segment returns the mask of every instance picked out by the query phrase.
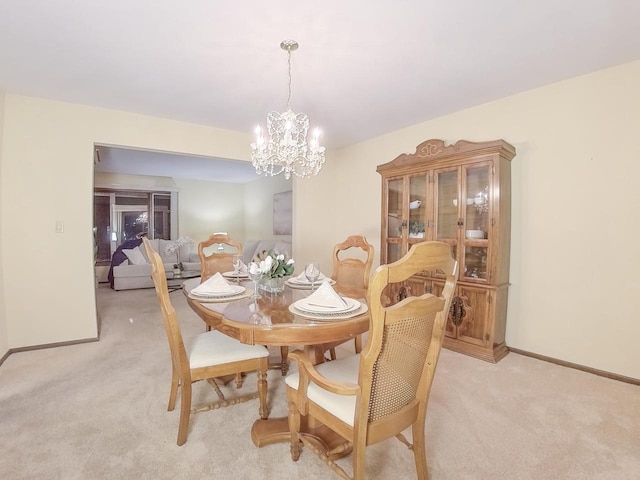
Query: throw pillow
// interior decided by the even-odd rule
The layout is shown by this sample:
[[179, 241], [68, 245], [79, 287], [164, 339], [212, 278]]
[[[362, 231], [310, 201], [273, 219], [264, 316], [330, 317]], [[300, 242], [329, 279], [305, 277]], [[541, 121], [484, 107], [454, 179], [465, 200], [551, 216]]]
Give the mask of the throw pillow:
[[123, 252], [127, 257], [132, 265], [142, 265], [148, 263], [146, 259], [138, 247], [131, 249], [124, 249]]

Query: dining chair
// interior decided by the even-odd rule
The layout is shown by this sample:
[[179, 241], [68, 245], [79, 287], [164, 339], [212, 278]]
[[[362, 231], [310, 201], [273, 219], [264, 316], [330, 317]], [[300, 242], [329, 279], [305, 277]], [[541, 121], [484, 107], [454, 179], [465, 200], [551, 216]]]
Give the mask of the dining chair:
[[[450, 245], [440, 242], [429, 241], [415, 244], [403, 258], [391, 264], [378, 267], [371, 280], [368, 293], [370, 313], [370, 330], [362, 353], [313, 366], [311, 359], [302, 351], [293, 351], [289, 357], [298, 363], [298, 371], [286, 377], [286, 394], [288, 402], [288, 420], [291, 438], [291, 458], [296, 462], [299, 458], [303, 445], [315, 453], [342, 478], [361, 480], [366, 477], [365, 447], [395, 436], [412, 450], [418, 478], [422, 480], [428, 478], [425, 444], [425, 418], [430, 390], [443, 340], [446, 321], [456, 283], [457, 263], [452, 256]], [[383, 289], [389, 284], [403, 282], [419, 271], [440, 271], [442, 279], [434, 290], [440, 293], [408, 297], [394, 305], [385, 307], [382, 298]], [[317, 438], [311, 434], [302, 432], [313, 426], [319, 429], [318, 422], [347, 441], [326, 452], [319, 448]], [[352, 455], [352, 477], [333, 460], [348, 453]], [[410, 426], [412, 435], [412, 445], [401, 432]]]
[[[180, 416], [177, 443], [182, 446], [187, 440], [190, 415], [195, 412], [209, 410], [244, 402], [259, 397], [259, 416], [265, 420], [269, 413], [266, 396], [267, 388], [268, 350], [262, 345], [246, 345], [216, 330], [205, 332], [185, 341], [182, 335], [176, 312], [170, 299], [164, 267], [160, 256], [152, 247], [148, 239], [143, 238], [143, 242], [152, 266], [152, 277], [163, 318], [164, 325], [168, 340], [171, 357], [172, 373], [168, 411], [174, 410], [179, 386], [181, 390]], [[257, 371], [257, 393], [227, 400], [214, 379], [220, 377], [239, 374], [251, 371]], [[197, 409], [191, 410], [192, 383], [205, 379], [215, 390], [219, 398], [218, 402]]]
[[[333, 268], [331, 277], [335, 282], [334, 289], [339, 293], [355, 299], [366, 298], [374, 255], [374, 246], [368, 243], [365, 237], [360, 235], [351, 235], [344, 241], [335, 245], [333, 251]], [[360, 353], [362, 346], [362, 338], [359, 334], [354, 340], [355, 353]], [[336, 359], [336, 345], [332, 345], [328, 349], [332, 360]]]
[[[201, 282], [205, 281], [216, 273], [222, 273], [234, 270], [233, 263], [233, 256], [242, 254], [243, 247], [241, 243], [232, 239], [227, 234], [221, 233], [215, 233], [206, 240], [198, 244], [198, 253], [201, 266]], [[225, 250], [225, 245], [235, 250], [231, 253]], [[207, 325], [204, 330], [210, 331], [211, 327]], [[209, 250], [216, 245], [218, 246], [212, 251]], [[236, 380], [240, 381], [239, 376]]]
[[[222, 273], [233, 270], [233, 256], [242, 254], [243, 247], [241, 243], [234, 240], [226, 234], [213, 234], [206, 240], [198, 244], [198, 253], [201, 264], [201, 280], [203, 282], [216, 273]], [[225, 247], [225, 245], [235, 251], [229, 252]], [[211, 251], [209, 250], [217, 244], [217, 247]]]

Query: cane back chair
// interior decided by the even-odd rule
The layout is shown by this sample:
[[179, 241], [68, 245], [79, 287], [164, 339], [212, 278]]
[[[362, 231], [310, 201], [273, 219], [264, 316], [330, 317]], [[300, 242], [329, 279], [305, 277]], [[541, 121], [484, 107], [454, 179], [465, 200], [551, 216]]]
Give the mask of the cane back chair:
[[[380, 266], [373, 275], [369, 288], [370, 327], [366, 345], [361, 353], [314, 366], [311, 361], [302, 351], [291, 352], [290, 357], [298, 363], [298, 372], [290, 374], [286, 379], [286, 392], [289, 405], [288, 415], [291, 438], [291, 456], [294, 461], [299, 458], [303, 445], [317, 454], [342, 478], [365, 479], [365, 447], [395, 436], [413, 450], [418, 479], [428, 479], [425, 446], [425, 418], [430, 390], [443, 339], [446, 319], [456, 283], [457, 263], [452, 256], [450, 245], [440, 242], [421, 242], [413, 246], [406, 256], [392, 264]], [[427, 293], [417, 297], [408, 297], [393, 306], [384, 307], [382, 300], [383, 289], [389, 284], [403, 282], [420, 271], [440, 272], [444, 286], [439, 296]], [[331, 451], [314, 436], [303, 432], [301, 426], [309, 427], [321, 423], [345, 439], [346, 443], [336, 446]], [[346, 452], [352, 455], [353, 478], [332, 460]], [[412, 426], [412, 446], [400, 432]]]
[[[334, 289], [341, 294], [355, 299], [366, 298], [374, 255], [374, 249], [373, 245], [369, 244], [364, 236], [358, 235], [351, 235], [344, 241], [335, 245], [333, 252], [333, 268], [331, 277], [335, 282]], [[362, 346], [362, 338], [359, 334], [354, 340], [355, 344], [355, 352], [360, 353]], [[329, 349], [331, 359], [335, 361], [336, 357], [335, 346], [330, 346]], [[360, 256], [355, 256], [357, 251]], [[344, 256], [349, 254], [353, 256]]]

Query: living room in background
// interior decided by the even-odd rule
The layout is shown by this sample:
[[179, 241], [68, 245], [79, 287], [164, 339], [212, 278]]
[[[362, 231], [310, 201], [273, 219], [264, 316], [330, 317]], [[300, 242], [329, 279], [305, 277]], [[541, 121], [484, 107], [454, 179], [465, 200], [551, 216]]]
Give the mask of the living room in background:
[[116, 190], [96, 188], [94, 194], [94, 224], [97, 246], [97, 265], [108, 265], [115, 250], [126, 241], [134, 239], [145, 233], [152, 239], [170, 239], [177, 230], [177, 192], [129, 190]]

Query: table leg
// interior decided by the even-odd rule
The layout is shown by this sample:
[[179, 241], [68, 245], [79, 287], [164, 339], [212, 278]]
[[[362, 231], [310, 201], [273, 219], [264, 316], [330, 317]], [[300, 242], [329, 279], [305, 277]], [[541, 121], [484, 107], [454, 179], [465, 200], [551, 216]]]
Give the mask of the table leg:
[[[300, 435], [313, 443], [315, 448], [324, 452], [327, 456], [333, 460], [348, 455], [352, 450], [352, 446], [349, 442], [327, 427], [321, 424], [317, 424], [313, 427], [306, 421], [306, 417], [302, 416]], [[290, 443], [290, 436], [287, 417], [270, 419], [259, 419], [254, 422], [251, 432], [252, 441], [257, 447], [261, 447], [276, 443]]]
[[[302, 415], [300, 435], [312, 441], [316, 447], [322, 450], [332, 459], [347, 455], [351, 452], [351, 448], [347, 441], [325, 426], [313, 419], [309, 422], [306, 417]], [[277, 418], [259, 419], [254, 422], [251, 432], [252, 441], [258, 448], [275, 443], [290, 442], [289, 424], [287, 416]], [[324, 363], [324, 348], [320, 346], [305, 346], [304, 350], [315, 364]]]

